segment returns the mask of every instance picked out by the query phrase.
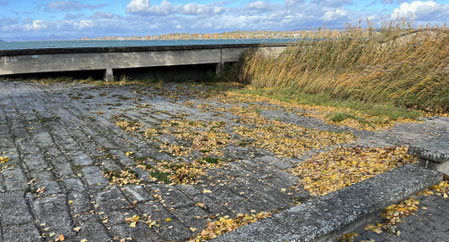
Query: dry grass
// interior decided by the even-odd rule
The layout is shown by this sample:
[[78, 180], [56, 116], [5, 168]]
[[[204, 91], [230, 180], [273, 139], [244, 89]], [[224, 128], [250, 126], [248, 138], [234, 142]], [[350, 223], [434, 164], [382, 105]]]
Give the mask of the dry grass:
[[234, 66], [225, 77], [229, 80], [248, 83], [255, 88], [286, 88], [310, 94], [325, 94], [337, 99], [345, 99], [360, 100], [364, 102], [391, 103], [397, 106], [420, 109], [435, 112], [449, 112], [449, 44], [449, 31], [445, 26], [439, 27], [422, 27], [415, 29], [410, 27], [409, 23], [396, 24], [390, 23], [377, 31], [372, 28], [349, 27], [343, 32], [331, 31], [318, 31], [305, 37], [300, 43], [291, 46], [277, 58], [266, 57], [259, 53], [249, 53], [240, 59], [240, 63]]

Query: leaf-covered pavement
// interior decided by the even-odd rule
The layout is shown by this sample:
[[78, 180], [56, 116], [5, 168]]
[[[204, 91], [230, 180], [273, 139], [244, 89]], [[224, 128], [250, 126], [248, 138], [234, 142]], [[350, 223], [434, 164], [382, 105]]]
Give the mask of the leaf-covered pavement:
[[374, 220], [374, 223], [369, 223], [353, 232], [342, 235], [340, 240], [349, 242], [354, 241], [434, 241], [449, 241], [449, 222], [448, 218], [449, 212], [449, 178], [437, 184], [397, 204], [393, 204], [386, 208], [384, 212]]
[[110, 85], [101, 87], [84, 84], [55, 83], [47, 85], [29, 82], [2, 81], [0, 87], [0, 237], [3, 241], [48, 240], [85, 241], [129, 240], [183, 240], [209, 238], [303, 202], [312, 196], [321, 195], [365, 179], [410, 161], [402, 146], [447, 131], [449, 121], [444, 118], [429, 119], [423, 123], [401, 123], [388, 130], [370, 131], [356, 125], [332, 124], [319, 115], [320, 108], [305, 110], [258, 97], [252, 97], [213, 85], [189, 84]]

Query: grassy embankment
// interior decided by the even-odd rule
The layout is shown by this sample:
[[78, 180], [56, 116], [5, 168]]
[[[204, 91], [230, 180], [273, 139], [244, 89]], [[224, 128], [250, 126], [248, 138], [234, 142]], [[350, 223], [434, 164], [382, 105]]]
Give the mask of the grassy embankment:
[[329, 121], [340, 122], [346, 119], [351, 119], [361, 122], [366, 122], [366, 117], [374, 117], [370, 122], [386, 123], [400, 119], [417, 119], [421, 114], [415, 110], [437, 113], [449, 113], [449, 44], [449, 30], [445, 27], [428, 27], [415, 29], [402, 25], [389, 24], [378, 31], [356, 27], [351, 27], [342, 32], [318, 31], [303, 41], [290, 47], [277, 58], [267, 57], [260, 53], [248, 53], [240, 59], [239, 63], [226, 73], [225, 79], [248, 84], [247, 88], [240, 92], [247, 94], [266, 96], [278, 100], [292, 103], [335, 107], [338, 111], [328, 114]]

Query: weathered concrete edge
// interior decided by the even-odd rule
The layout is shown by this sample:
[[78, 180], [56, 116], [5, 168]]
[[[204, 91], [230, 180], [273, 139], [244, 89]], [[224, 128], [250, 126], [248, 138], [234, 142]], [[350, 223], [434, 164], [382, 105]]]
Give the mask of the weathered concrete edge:
[[315, 199], [284, 211], [271, 217], [233, 231], [215, 239], [215, 241], [336, 241], [341, 234], [352, 230], [374, 217], [388, 206], [398, 202], [418, 192], [439, 182], [443, 179], [443, 174], [439, 172], [411, 165], [406, 165], [354, 185]]
[[31, 55], [54, 54], [63, 54], [96, 53], [109, 53], [132, 52], [160, 51], [169, 51], [192, 50], [218, 49], [239, 48], [250, 48], [273, 47], [286, 47], [295, 44], [294, 42], [292, 43], [275, 43], [253, 44], [232, 44], [210, 45], [178, 45], [156, 46], [141, 46], [119, 47], [88, 47], [66, 48], [53, 48], [31, 49], [2, 50], [0, 50], [0, 56], [8, 56]]
[[415, 155], [422, 159], [423, 159], [439, 163], [449, 162], [449, 153], [447, 152], [441, 152], [436, 150], [432, 150], [428, 148], [417, 147], [415, 146], [410, 146], [408, 152], [410, 154]]

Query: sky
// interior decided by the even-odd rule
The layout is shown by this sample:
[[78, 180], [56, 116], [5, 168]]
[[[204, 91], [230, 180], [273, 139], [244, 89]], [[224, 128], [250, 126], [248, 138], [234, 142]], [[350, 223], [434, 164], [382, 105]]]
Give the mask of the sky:
[[82, 37], [127, 36], [140, 36], [179, 32], [200, 33], [208, 33], [232, 31], [271, 30], [275, 31], [313, 29], [323, 26], [340, 29], [344, 28], [347, 23], [355, 24], [359, 21], [368, 19], [377, 25], [383, 21], [388, 21], [399, 18], [409, 18], [417, 25], [427, 24], [440, 25], [449, 21], [449, 0], [412, 1], [398, 0], [184, 0], [32, 0], [0, 0], [0, 40], [35, 40], [58, 39], [78, 39]]

